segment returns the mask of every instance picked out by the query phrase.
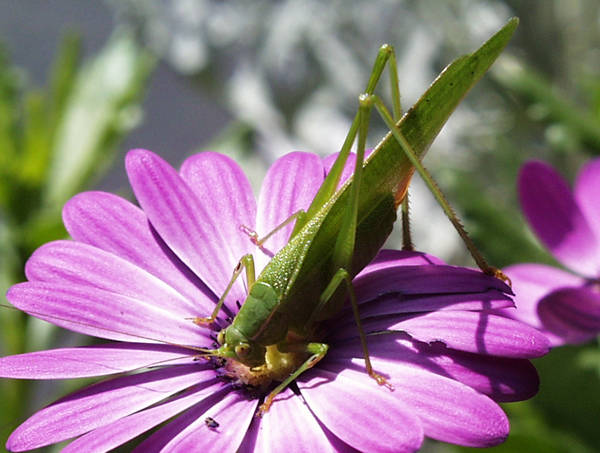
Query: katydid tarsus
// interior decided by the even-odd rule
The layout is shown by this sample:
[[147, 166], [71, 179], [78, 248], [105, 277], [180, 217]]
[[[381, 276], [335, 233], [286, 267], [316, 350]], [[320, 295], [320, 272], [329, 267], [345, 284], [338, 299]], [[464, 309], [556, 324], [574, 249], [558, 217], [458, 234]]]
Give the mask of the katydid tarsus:
[[[209, 324], [215, 320], [234, 281], [245, 271], [248, 289], [248, 296], [230, 325], [219, 332], [217, 340], [220, 347], [206, 351], [206, 356], [220, 357], [230, 361], [233, 375], [255, 385], [267, 387], [273, 380], [282, 381], [266, 398], [259, 410], [259, 415], [267, 411], [276, 395], [325, 356], [329, 346], [318, 339], [318, 322], [331, 318], [339, 311], [347, 298], [351, 304], [363, 351], [366, 371], [377, 383], [392, 389], [385, 377], [375, 372], [370, 361], [366, 336], [362, 328], [351, 279], [373, 258], [391, 231], [396, 217], [396, 209], [405, 198], [411, 177], [415, 169], [420, 173], [460, 233], [483, 272], [502, 276], [480, 257], [435, 184], [420, 162], [429, 143], [413, 145], [403, 127], [417, 116], [417, 110], [410, 111], [399, 122], [400, 104], [395, 59], [392, 47], [384, 45], [380, 50], [364, 94], [359, 97], [359, 109], [338, 157], [307, 211], [297, 212], [281, 225], [296, 221], [290, 240], [269, 262], [259, 276], [255, 276], [252, 254], [242, 257], [233, 273], [231, 281], [210, 317], [194, 319], [197, 324]], [[391, 131], [376, 148], [365, 164], [364, 158], [369, 116], [374, 105]], [[374, 91], [386, 65], [389, 61], [394, 117], [390, 115]], [[346, 160], [356, 139], [357, 147], [354, 175], [340, 190], [336, 191]], [[386, 177], [377, 178], [383, 155], [388, 155], [391, 168]], [[273, 233], [268, 231], [265, 238], [241, 225], [255, 244], [260, 245]], [[500, 33], [512, 33], [517, 22], [513, 20], [485, 45], [493, 46]], [[426, 103], [434, 84], [421, 100]]]

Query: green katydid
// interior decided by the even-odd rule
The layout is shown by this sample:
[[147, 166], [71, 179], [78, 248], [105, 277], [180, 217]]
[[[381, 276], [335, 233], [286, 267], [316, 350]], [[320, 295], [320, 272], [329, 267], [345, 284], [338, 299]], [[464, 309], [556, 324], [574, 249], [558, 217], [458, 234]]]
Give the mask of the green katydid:
[[[486, 71], [506, 45], [518, 23], [518, 19], [512, 19], [477, 51], [449, 65], [416, 104], [399, 121], [400, 109], [396, 68], [392, 47], [386, 46], [381, 48], [365, 92], [359, 99], [360, 107], [340, 154], [307, 211], [295, 214], [283, 224], [296, 220], [296, 224], [288, 244], [273, 257], [259, 276], [255, 277], [252, 255], [243, 256], [234, 272], [230, 283], [210, 317], [194, 319], [197, 324], [209, 324], [215, 320], [228, 292], [236, 278], [245, 270], [249, 292], [233, 322], [218, 333], [219, 348], [204, 351], [205, 355], [227, 359], [232, 374], [250, 384], [267, 387], [274, 380], [282, 382], [268, 395], [258, 414], [267, 411], [275, 396], [299, 376], [325, 356], [329, 345], [318, 341], [316, 334], [318, 323], [335, 315], [349, 296], [360, 337], [367, 371], [379, 384], [389, 386], [385, 378], [374, 371], [370, 362], [366, 337], [362, 329], [351, 279], [372, 260], [393, 228], [397, 208], [405, 197], [411, 177], [416, 169], [424, 178], [465, 240], [480, 267], [487, 273], [495, 273], [479, 256], [455, 219], [450, 209], [420, 162], [431, 143], [463, 96]], [[364, 155], [369, 113], [373, 105], [379, 111], [391, 132], [380, 142], [365, 162]], [[389, 59], [395, 119], [386, 110], [373, 91]], [[356, 138], [358, 138], [356, 162], [353, 177], [336, 191], [344, 165]], [[273, 232], [261, 239], [253, 232], [248, 232], [256, 244], [261, 245]]]

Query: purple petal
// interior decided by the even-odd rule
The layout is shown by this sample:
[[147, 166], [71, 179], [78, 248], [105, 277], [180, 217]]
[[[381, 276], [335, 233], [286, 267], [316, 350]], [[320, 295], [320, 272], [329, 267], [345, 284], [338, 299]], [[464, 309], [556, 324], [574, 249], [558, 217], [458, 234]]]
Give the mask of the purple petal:
[[553, 168], [543, 162], [536, 161], [525, 164], [521, 170], [518, 183], [521, 204], [524, 214], [532, 228], [540, 239], [555, 257], [566, 266], [586, 276], [595, 276], [598, 270], [598, 243], [587, 222], [579, 208], [567, 184]]
[[357, 276], [353, 281], [358, 302], [368, 301], [389, 293], [397, 293], [405, 295], [463, 293], [475, 293], [484, 292], [490, 289], [494, 289], [504, 292], [511, 293], [510, 288], [497, 278], [486, 275], [479, 271], [460, 267], [440, 265], [424, 266], [426, 265], [414, 266], [398, 266], [375, 269], [371, 272], [367, 267], [361, 275]]
[[123, 444], [205, 399], [218, 391], [224, 386], [221, 382], [208, 381], [204, 383], [193, 387], [183, 394], [157, 406], [126, 416], [92, 431], [78, 438], [63, 449], [61, 453], [84, 451], [88, 453], [109, 451]]
[[319, 366], [306, 373], [297, 382], [303, 396], [311, 410], [330, 431], [346, 443], [361, 451], [394, 452], [415, 451], [420, 447], [423, 440], [422, 426], [417, 417], [404, 406], [398, 403], [392, 392], [384, 388], [380, 388], [364, 373], [357, 373], [337, 368], [332, 371], [326, 370]]
[[10, 287], [6, 297], [15, 306], [31, 315], [77, 332], [113, 340], [139, 342], [163, 342], [176, 345], [195, 345], [207, 343], [208, 335], [207, 329], [197, 326], [193, 322], [151, 303], [134, 298], [120, 295], [95, 288], [80, 285], [38, 282], [26, 282]]
[[[597, 158], [588, 162], [579, 173], [575, 183], [574, 194], [578, 205], [595, 235], [597, 243], [600, 241], [600, 205], [598, 202], [598, 196], [600, 193], [600, 159]], [[600, 274], [600, 257], [596, 257], [596, 274]]]
[[141, 299], [174, 313], [178, 313], [183, 317], [199, 316], [198, 308], [172, 288], [161, 280], [133, 264], [113, 254], [89, 245], [72, 241], [55, 241], [44, 245], [37, 249], [27, 262], [25, 270], [28, 280], [66, 284], [71, 283], [77, 285], [94, 287], [125, 296]]
[[[479, 293], [445, 294], [403, 296], [402, 294], [391, 294], [380, 297], [367, 303], [361, 304], [359, 311], [362, 318], [403, 313], [420, 313], [440, 310], [471, 311], [478, 311], [514, 307], [513, 299], [501, 292], [494, 289]], [[354, 322], [351, 307], [347, 304], [340, 316], [344, 315], [347, 319], [340, 319], [335, 322], [347, 323]]]
[[[410, 317], [405, 315], [363, 319], [362, 324], [365, 332], [376, 332], [388, 330], [405, 332], [416, 340], [427, 343], [441, 343], [452, 349], [480, 354], [518, 358], [530, 358], [542, 356], [548, 352], [549, 345], [546, 337], [537, 330], [523, 323], [501, 316], [483, 312], [439, 311]], [[357, 335], [355, 326], [342, 327], [335, 333], [334, 338], [350, 338]]]
[[[258, 233], [261, 237], [269, 233], [277, 226], [299, 210], [307, 210], [324, 178], [324, 169], [321, 159], [315, 154], [299, 152], [295, 152], [286, 155], [276, 161], [270, 168], [263, 182], [259, 196], [256, 228]], [[267, 240], [263, 247], [274, 254], [286, 244], [293, 229], [295, 222], [291, 222]]]
[[[192, 270], [201, 277], [203, 281], [217, 296], [221, 296], [231, 279], [232, 272], [241, 256], [229, 243], [237, 243], [235, 238], [229, 236], [230, 228], [221, 229], [223, 220], [221, 212], [228, 209], [226, 201], [220, 203], [218, 198], [213, 200], [213, 204], [206, 206], [197, 197], [194, 192], [171, 166], [155, 154], [142, 150], [133, 150], [126, 155], [126, 167], [131, 185], [138, 200], [153, 226], [175, 254]], [[227, 299], [227, 306], [233, 310], [236, 300], [244, 300], [245, 292], [239, 278]], [[228, 174], [222, 174], [223, 183], [214, 189], [213, 195], [236, 190], [240, 187], [228, 187], [224, 185], [235, 178]], [[225, 219], [237, 227], [247, 220], [247, 213], [240, 213], [238, 217]]]
[[193, 351], [166, 345], [119, 343], [40, 351], [4, 357], [0, 358], [0, 376], [7, 378], [30, 379], [62, 379], [79, 378], [114, 374], [153, 366], [170, 365], [174, 363], [191, 362], [193, 358]]
[[67, 202], [63, 209], [63, 220], [69, 234], [76, 240], [115, 254], [147, 271], [167, 283], [195, 304], [199, 310], [211, 310], [214, 305], [214, 296], [202, 283], [168, 248], [152, 228], [142, 210], [120, 197], [104, 192], [86, 192], [77, 195]]
[[[254, 414], [257, 403], [256, 399], [247, 400], [240, 392], [234, 390], [225, 394], [225, 389], [193, 407], [184, 414], [148, 438], [137, 447], [134, 451], [148, 453], [170, 451], [184, 452], [191, 451], [236, 451], [245, 435]], [[215, 428], [209, 428], [205, 421], [208, 416], [213, 419], [220, 425]]]
[[557, 268], [540, 264], [520, 264], [507, 267], [504, 271], [511, 280], [513, 289], [515, 293], [515, 309], [501, 309], [500, 313], [505, 316], [522, 321], [544, 332], [549, 339], [552, 345], [564, 344], [563, 340], [545, 329], [539, 318], [538, 311], [538, 304], [541, 299], [556, 289], [570, 287], [579, 287], [585, 285], [585, 280], [577, 276]]
[[430, 265], [444, 265], [445, 263], [440, 259], [432, 255], [429, 255], [421, 252], [398, 250], [382, 249], [377, 255], [357, 276], [362, 276], [387, 268], [405, 266]]
[[556, 290], [540, 300], [538, 307], [538, 313], [544, 329], [562, 339], [564, 343], [581, 343], [591, 340], [600, 333], [600, 295], [596, 290], [589, 288], [567, 288]]
[[[504, 441], [509, 431], [508, 419], [500, 407], [489, 398], [462, 384], [453, 380], [410, 365], [376, 361], [373, 367], [389, 376], [389, 381], [394, 387], [394, 392], [379, 386], [368, 376], [360, 359], [354, 359], [352, 363], [346, 362], [334, 363], [328, 362], [324, 367], [338, 378], [320, 387], [327, 387], [334, 405], [343, 396], [338, 394], [350, 382], [363, 384], [357, 390], [362, 391], [369, 387], [372, 392], [387, 395], [396, 401], [389, 406], [397, 406], [417, 417], [425, 435], [435, 439], [467, 446], [485, 447], [499, 444]], [[374, 414], [367, 407], [370, 397], [379, 398], [360, 392], [354, 402], [361, 414], [356, 416], [350, 426], [355, 429], [362, 424], [368, 426]], [[395, 420], [384, 429], [392, 429], [399, 422]], [[373, 430], [376, 434], [379, 438], [383, 430]], [[371, 448], [364, 451], [377, 451]], [[307, 392], [302, 388], [302, 394]]]
[[7, 442], [7, 449], [15, 451], [28, 450], [55, 443], [77, 436], [121, 418], [149, 406], [182, 390], [214, 376], [214, 370], [195, 365], [189, 366], [175, 366], [130, 376], [120, 377], [96, 384], [74, 393], [39, 411], [23, 423], [12, 433]]
[[260, 418], [255, 418], [239, 453], [250, 453], [254, 452], [271, 453], [278, 453], [285, 444], [285, 453], [300, 453], [352, 451], [351, 447], [344, 444], [329, 432], [326, 433], [302, 400], [290, 390], [286, 389], [276, 397], [269, 411]]
[[[536, 370], [529, 360], [487, 356], [449, 349], [439, 344], [430, 345], [413, 340], [403, 333], [391, 333], [384, 335], [368, 336], [368, 347], [371, 359], [380, 362], [402, 363], [457, 380], [492, 398], [496, 401], [518, 401], [528, 399], [538, 392], [539, 381]], [[340, 361], [345, 359], [356, 358], [362, 359], [364, 355], [359, 339], [332, 345], [326, 360]]]
[[[241, 257], [246, 254], [254, 251], [254, 246], [248, 236], [241, 231], [240, 226], [244, 226], [255, 229], [256, 203], [250, 183], [242, 170], [234, 160], [222, 154], [211, 152], [203, 152], [194, 155], [185, 160], [181, 167], [180, 172], [182, 178], [189, 186], [199, 202], [202, 209], [199, 213], [200, 221], [204, 223], [211, 223], [213, 227], [220, 235], [220, 239], [212, 238], [210, 242], [221, 241], [221, 249], [220, 254], [229, 254], [228, 259], [222, 258], [229, 277], [235, 266]], [[204, 242], [196, 242], [197, 247]]]

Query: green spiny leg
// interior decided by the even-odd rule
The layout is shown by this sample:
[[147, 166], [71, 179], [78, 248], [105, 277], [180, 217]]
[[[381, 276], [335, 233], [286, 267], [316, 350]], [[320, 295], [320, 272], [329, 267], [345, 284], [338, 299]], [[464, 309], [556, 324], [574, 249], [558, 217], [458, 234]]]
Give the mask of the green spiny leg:
[[[386, 48], [389, 54], [390, 66], [390, 82], [392, 98], [393, 118], [394, 124], [397, 124], [402, 115], [402, 111], [400, 99], [399, 80], [396, 62], [395, 52], [392, 46], [386, 45]], [[402, 225], [403, 250], [414, 250], [410, 231], [409, 210], [409, 195], [408, 189], [402, 203], [401, 211]]]
[[[337, 189], [343, 170], [361, 123], [360, 111], [355, 116], [352, 124], [343, 144], [338, 157], [334, 163], [307, 211], [306, 216], [302, 219], [297, 221], [293, 232], [292, 237], [298, 232], [333, 195]], [[401, 115], [401, 109], [398, 80], [396, 60], [394, 51], [392, 46], [384, 43], [380, 48], [374, 63], [368, 83], [364, 92], [372, 95], [385, 69], [385, 65], [389, 62], [389, 66], [392, 96], [394, 101], [394, 113], [399, 119]]]
[[410, 251], [414, 251], [414, 246], [412, 240], [412, 236], [410, 231], [409, 208], [409, 195], [408, 190], [402, 202], [401, 208], [402, 218], [401, 216], [402, 226], [402, 237], [403, 243], [402, 250]]
[[336, 271], [328, 285], [321, 296], [320, 300], [308, 323], [310, 325], [317, 320], [320, 313], [333, 296], [340, 284], [345, 282], [348, 292], [363, 351], [367, 373], [381, 385], [385, 385], [392, 390], [392, 387], [385, 378], [374, 371], [371, 364], [367, 345], [366, 336], [363, 329], [350, 273], [356, 238], [358, 208], [364, 156], [369, 117], [372, 106], [371, 102], [365, 102], [364, 99], [368, 99], [373, 95], [364, 94], [359, 97], [359, 120], [357, 154], [348, 208], [346, 210], [334, 248], [332, 259]]
[[365, 98], [365, 102], [374, 105], [384, 121], [391, 131], [395, 138], [402, 148], [405, 154], [419, 173], [434, 196], [457, 231], [478, 266], [485, 274], [494, 276], [510, 284], [510, 280], [501, 270], [489, 265], [477, 249], [465, 230], [453, 209], [428, 171], [423, 166], [410, 145], [399, 129], [383, 103], [376, 95], [371, 95]]
[[329, 347], [326, 343], [315, 343], [291, 344], [283, 343], [277, 346], [280, 352], [305, 352], [310, 354], [309, 358], [292, 373], [274, 389], [269, 394], [257, 412], [257, 416], [261, 416], [268, 411], [275, 397], [302, 374], [302, 373], [311, 368], [325, 356]]
[[290, 223], [295, 220], [302, 223], [307, 213], [303, 210], [298, 210], [292, 214], [286, 219], [278, 225], [271, 231], [260, 239], [257, 232], [244, 225], [241, 225], [240, 228], [243, 232], [249, 236], [252, 243], [261, 248], [265, 242], [276, 233]]
[[200, 325], [207, 325], [213, 323], [222, 307], [226, 297], [231, 289], [234, 283], [245, 268], [246, 272], [246, 275], [248, 287], [250, 287], [254, 284], [255, 278], [255, 270], [253, 257], [250, 253], [242, 257], [234, 269], [231, 279], [223, 294], [217, 303], [210, 317], [199, 317], [193, 318], [193, 323]]

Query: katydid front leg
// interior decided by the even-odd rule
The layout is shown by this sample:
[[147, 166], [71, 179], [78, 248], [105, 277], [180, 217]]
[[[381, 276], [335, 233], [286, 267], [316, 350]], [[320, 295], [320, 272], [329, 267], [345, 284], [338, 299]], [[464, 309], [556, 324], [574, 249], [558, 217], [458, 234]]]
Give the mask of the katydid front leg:
[[246, 275], [248, 287], [251, 287], [255, 281], [255, 269], [253, 256], [250, 253], [242, 257], [234, 269], [232, 276], [224, 292], [218, 301], [210, 317], [197, 317], [192, 319], [195, 324], [205, 326], [213, 323], [222, 307], [227, 296], [233, 285], [244, 269], [246, 270]]
[[259, 247], [260, 247], [271, 237], [290, 223], [295, 220], [299, 222], [303, 221], [306, 215], [305, 211], [301, 209], [297, 211], [292, 214], [267, 234], [261, 238], [259, 238], [258, 233], [250, 228], [244, 225], [240, 226], [241, 231], [248, 235], [252, 243]]

